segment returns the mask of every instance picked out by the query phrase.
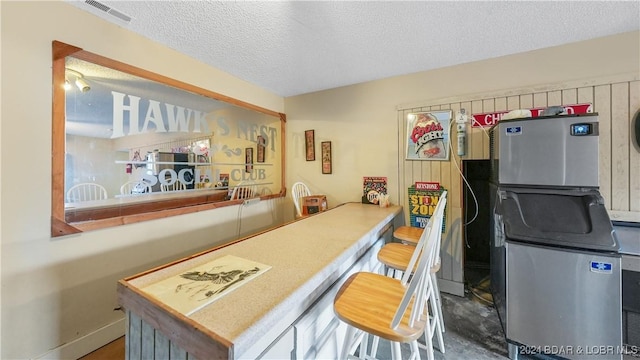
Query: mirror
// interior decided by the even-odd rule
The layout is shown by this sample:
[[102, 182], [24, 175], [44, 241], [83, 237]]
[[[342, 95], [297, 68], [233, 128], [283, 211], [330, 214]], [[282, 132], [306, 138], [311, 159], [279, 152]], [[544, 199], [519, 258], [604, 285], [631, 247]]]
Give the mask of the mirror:
[[52, 237], [62, 235], [238, 204], [249, 198], [267, 199], [284, 196], [284, 115], [82, 50], [71, 45], [53, 41]]

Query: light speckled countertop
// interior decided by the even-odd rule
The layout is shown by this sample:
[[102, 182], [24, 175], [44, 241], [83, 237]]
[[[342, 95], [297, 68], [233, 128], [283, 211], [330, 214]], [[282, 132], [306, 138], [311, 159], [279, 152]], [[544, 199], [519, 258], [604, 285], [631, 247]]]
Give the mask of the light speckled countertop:
[[[242, 355], [266, 333], [285, 318], [298, 317], [359, 257], [376, 241], [381, 232], [401, 211], [402, 207], [394, 206], [386, 208], [356, 203], [348, 203], [331, 210], [311, 216], [226, 247], [185, 260], [149, 273], [125, 279], [126, 288], [134, 287], [139, 289], [225, 255], [232, 255], [272, 266], [270, 270], [253, 279], [214, 302], [188, 317], [216, 336], [232, 345], [234, 357]], [[121, 297], [122, 306], [127, 308], [126, 297]], [[145, 314], [136, 314], [144, 319]]]

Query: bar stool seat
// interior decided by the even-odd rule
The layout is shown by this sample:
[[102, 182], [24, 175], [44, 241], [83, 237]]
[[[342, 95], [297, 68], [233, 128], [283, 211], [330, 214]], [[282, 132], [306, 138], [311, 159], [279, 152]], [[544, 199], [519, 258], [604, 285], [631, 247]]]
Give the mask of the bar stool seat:
[[[378, 260], [387, 270], [387, 276], [392, 277], [400, 277], [406, 270], [413, 253], [415, 249], [415, 245], [399, 243], [386, 243], [379, 251], [377, 255]], [[442, 333], [446, 332], [442, 311], [442, 301], [439, 290], [436, 273], [441, 269], [441, 263], [439, 254], [437, 254], [436, 260], [429, 270], [429, 275], [432, 279], [436, 305], [436, 315], [439, 321]], [[444, 353], [444, 348], [440, 348], [441, 352]], [[438, 253], [440, 246], [437, 246]]]
[[[377, 255], [378, 260], [388, 268], [402, 272], [406, 271], [407, 264], [408, 264], [415, 249], [415, 245], [404, 244], [400, 243], [388, 243], [380, 249]], [[440, 270], [440, 263], [438, 260], [438, 263], [433, 265], [429, 272], [436, 273]]]
[[393, 234], [394, 238], [395, 238], [403, 242], [408, 243], [415, 245], [419, 240], [421, 235], [424, 230], [423, 228], [410, 226], [401, 226], [394, 230]]

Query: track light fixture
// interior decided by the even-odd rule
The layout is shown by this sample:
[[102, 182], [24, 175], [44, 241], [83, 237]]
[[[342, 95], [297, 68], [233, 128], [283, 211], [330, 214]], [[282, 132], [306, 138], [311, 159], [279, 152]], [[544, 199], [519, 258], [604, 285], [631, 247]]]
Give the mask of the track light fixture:
[[65, 80], [64, 87], [65, 91], [67, 91], [71, 89], [72, 87], [67, 77], [65, 75]]
[[[83, 74], [75, 70], [69, 68], [65, 68], [66, 72], [71, 74], [76, 77], [75, 84], [78, 88], [80, 91], [85, 92], [89, 91], [91, 89], [89, 84], [88, 83], [84, 78]], [[65, 90], [69, 90], [71, 86], [68, 79], [65, 75]]]

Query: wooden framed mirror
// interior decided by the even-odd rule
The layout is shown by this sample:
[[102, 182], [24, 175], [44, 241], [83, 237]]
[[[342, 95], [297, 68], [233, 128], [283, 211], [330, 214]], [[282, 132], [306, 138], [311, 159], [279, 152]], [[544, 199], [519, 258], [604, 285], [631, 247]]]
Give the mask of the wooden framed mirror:
[[[52, 237], [239, 204], [250, 198], [268, 199], [285, 196], [284, 175], [284, 143], [285, 115], [85, 51], [77, 47], [54, 40], [53, 44], [52, 175]], [[258, 149], [259, 145], [263, 162], [246, 163], [246, 149]]]

